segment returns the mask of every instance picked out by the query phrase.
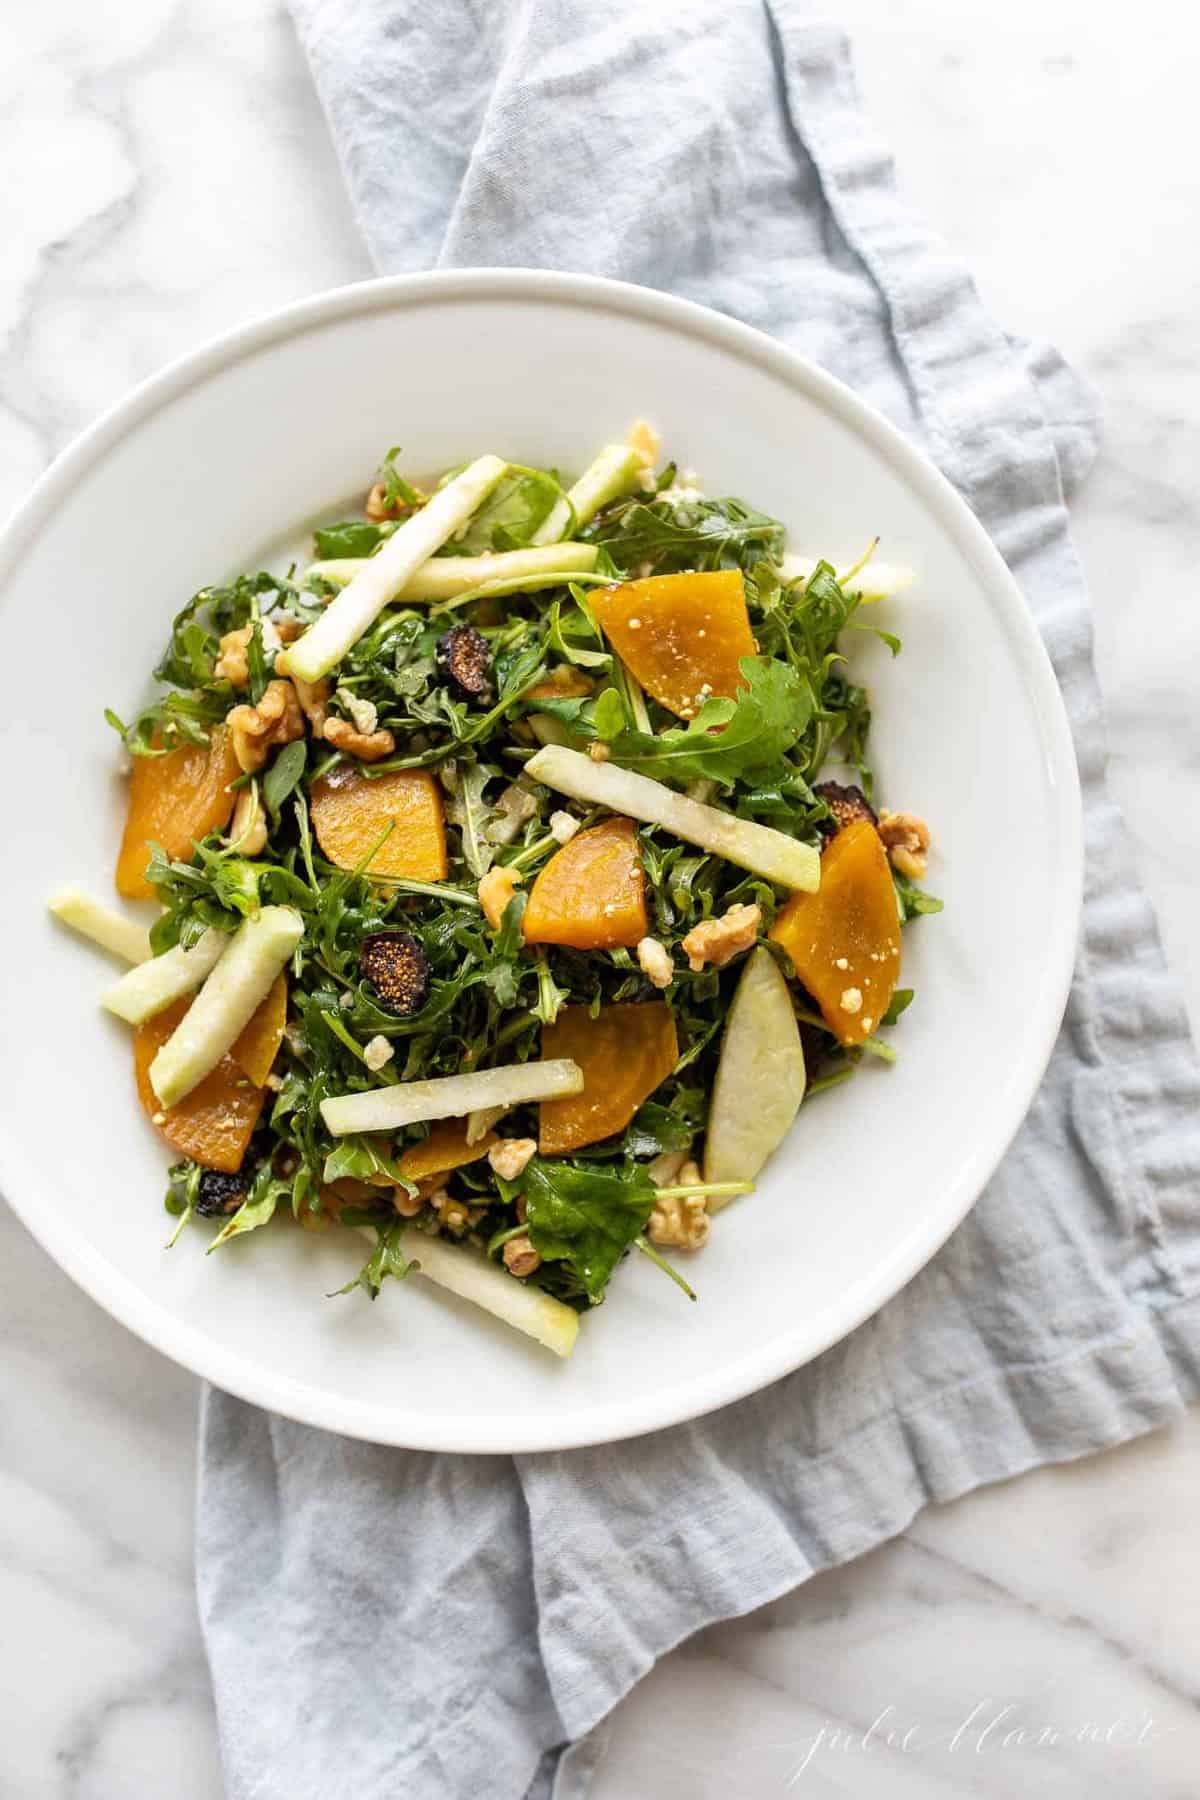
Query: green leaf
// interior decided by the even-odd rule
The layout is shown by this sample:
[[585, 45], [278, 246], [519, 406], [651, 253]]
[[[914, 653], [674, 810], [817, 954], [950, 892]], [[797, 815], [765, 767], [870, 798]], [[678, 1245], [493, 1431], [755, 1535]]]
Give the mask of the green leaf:
[[208, 1255], [233, 1237], [255, 1230], [268, 1223], [273, 1216], [280, 1198], [291, 1191], [291, 1180], [274, 1176], [270, 1162], [266, 1162], [260, 1168], [241, 1207], [227, 1220], [208, 1247]]
[[670, 488], [653, 500], [635, 497], [608, 509], [579, 535], [604, 546], [618, 567], [627, 571], [649, 565], [648, 573], [740, 567], [748, 573], [762, 559], [777, 560], [783, 553], [786, 532], [782, 523], [734, 498], [672, 498]]
[[596, 701], [592, 723], [598, 736], [607, 742], [620, 738], [627, 725], [627, 713], [619, 691], [614, 686], [603, 689]]
[[774, 657], [743, 657], [740, 667], [746, 683], [735, 698], [709, 699], [687, 726], [653, 734], [624, 729], [608, 737], [614, 760], [656, 778], [681, 783], [705, 777], [730, 787], [739, 779], [762, 778], [762, 772], [775, 769], [805, 731], [813, 706], [809, 686], [791, 665]]
[[901, 924], [905, 924], [915, 917], [940, 913], [944, 908], [943, 901], [927, 892], [897, 870], [893, 870], [893, 879], [897, 895]]
[[454, 540], [453, 549], [458, 554], [479, 554], [491, 550], [500, 551], [522, 548], [530, 544], [535, 533], [564, 493], [555, 476], [547, 471], [510, 465], [509, 471], [473, 516], [462, 536]]
[[914, 997], [914, 989], [895, 989], [888, 1007], [879, 1022], [881, 1026], [889, 1026], [894, 1025], [911, 1004]]
[[350, 558], [363, 558], [372, 555], [381, 542], [395, 531], [393, 522], [375, 523], [363, 521], [345, 521], [333, 525], [320, 528], [314, 532], [315, 559], [323, 561]]
[[525, 1170], [522, 1183], [529, 1236], [543, 1260], [565, 1262], [578, 1277], [593, 1306], [601, 1301], [614, 1267], [644, 1227], [655, 1204], [655, 1188], [643, 1169], [634, 1163], [618, 1169], [599, 1166], [584, 1167], [534, 1158]]
[[635, 1157], [652, 1157], [663, 1153], [689, 1148], [696, 1128], [688, 1117], [654, 1102], [648, 1102], [639, 1109], [621, 1141], [624, 1154]]
[[400, 1245], [404, 1227], [403, 1221], [399, 1220], [385, 1228], [378, 1228], [378, 1244], [357, 1275], [335, 1293], [341, 1296], [361, 1287], [373, 1301], [378, 1297], [382, 1284], [389, 1277], [402, 1280], [408, 1273], [412, 1265], [404, 1255]]
[[262, 791], [267, 810], [273, 819], [278, 820], [284, 802], [298, 785], [304, 773], [307, 757], [307, 739], [301, 738], [285, 745], [278, 753], [263, 779]]

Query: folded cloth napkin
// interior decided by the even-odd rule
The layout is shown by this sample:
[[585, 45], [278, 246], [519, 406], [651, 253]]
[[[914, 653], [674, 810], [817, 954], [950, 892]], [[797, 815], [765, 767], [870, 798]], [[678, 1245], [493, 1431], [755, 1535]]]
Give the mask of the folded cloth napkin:
[[1089, 398], [1053, 351], [1012, 344], [989, 318], [964, 272], [897, 197], [888, 156], [861, 115], [844, 38], [788, 0], [606, 0], [441, 0], [291, 0], [367, 240], [384, 270], [475, 264], [543, 265], [628, 278], [706, 302], [782, 338], [841, 377], [923, 444], [982, 519], [1018, 577], [1053, 660], [1074, 728], [1086, 811], [1087, 893], [1078, 969], [1059, 1043], [1025, 1127], [977, 1207], [932, 1264], [854, 1336], [758, 1397], [621, 1449], [487, 1460], [376, 1449], [279, 1420], [213, 1391], [203, 1413], [197, 1578], [233, 1800], [558, 1795], [583, 1793], [603, 1717], [663, 1652], [710, 1622], [745, 1612], [899, 1531], [920, 1507], [1046, 1461], [1076, 1457], [1160, 1424], [1200, 1388], [1200, 1089], [1184, 1022], [1104, 779], [1105, 744], [1083, 580], [1068, 535], [1063, 490], [1090, 462], [1097, 432]]

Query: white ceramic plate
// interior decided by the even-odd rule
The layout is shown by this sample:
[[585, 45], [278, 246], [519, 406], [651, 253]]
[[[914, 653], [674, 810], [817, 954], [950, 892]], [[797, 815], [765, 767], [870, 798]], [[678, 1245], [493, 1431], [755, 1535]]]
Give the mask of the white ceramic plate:
[[[303, 1421], [381, 1442], [472, 1451], [539, 1450], [621, 1438], [706, 1412], [789, 1372], [850, 1331], [917, 1272], [968, 1210], [1018, 1127], [1052, 1048], [1072, 970], [1081, 874], [1077, 781], [1055, 680], [1015, 585], [964, 503], [890, 427], [832, 379], [759, 334], [691, 305], [632, 287], [545, 273], [487, 271], [382, 280], [318, 297], [230, 335], [155, 377], [87, 433], [40, 482], [0, 544], [8, 697], [0, 734], [7, 777], [6, 876], [0, 895], [8, 1001], [0, 1054], [0, 1187], [47, 1250], [106, 1309], [163, 1352], [230, 1391]], [[46, 918], [46, 892], [67, 878], [108, 894], [123, 808], [119, 748], [100, 711], [137, 707], [174, 611], [198, 586], [245, 567], [363, 491], [384, 448], [400, 440], [412, 467], [435, 469], [487, 450], [572, 471], [640, 414], [660, 425], [670, 453], [699, 470], [710, 492], [734, 492], [788, 522], [792, 548], [842, 557], [879, 532], [884, 556], [917, 566], [921, 586], [878, 612], [905, 640], [898, 663], [866, 641], [853, 660], [875, 687], [874, 751], [883, 802], [925, 813], [937, 838], [929, 881], [947, 910], [906, 933], [904, 980], [918, 995], [896, 1038], [902, 1058], [811, 1104], [753, 1196], [725, 1213], [688, 1271], [701, 1295], [694, 1307], [639, 1258], [625, 1264], [566, 1365], [419, 1280], [388, 1287], [377, 1304], [325, 1297], [363, 1260], [361, 1240], [284, 1231], [257, 1234], [206, 1260], [200, 1230], [165, 1252], [164, 1154], [135, 1104], [126, 1031], [96, 1007], [107, 961]]]

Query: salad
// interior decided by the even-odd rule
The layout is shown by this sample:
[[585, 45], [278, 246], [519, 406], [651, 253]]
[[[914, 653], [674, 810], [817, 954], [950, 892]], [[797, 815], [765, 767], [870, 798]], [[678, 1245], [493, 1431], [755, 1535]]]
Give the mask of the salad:
[[173, 1153], [165, 1203], [179, 1225], [209, 1224], [212, 1250], [278, 1222], [366, 1234], [370, 1252], [346, 1292], [417, 1274], [467, 1297], [563, 1356], [626, 1255], [646, 1257], [695, 1299], [672, 1251], [699, 1251], [722, 1208], [746, 1194], [802, 1107], [870, 1062], [895, 1060], [889, 1032], [913, 996], [900, 983], [902, 925], [941, 905], [920, 887], [930, 833], [918, 816], [875, 809], [867, 753], [870, 701], [843, 661], [852, 634], [874, 628], [861, 608], [910, 579], [869, 554], [840, 576], [830, 562], [789, 552], [780, 522], [659, 462], [657, 436], [640, 422], [625, 443], [605, 447], [574, 484], [489, 454], [418, 486], [389, 451], [361, 514], [316, 529], [312, 565], [202, 588], [174, 618], [153, 701], [130, 720], [106, 714], [129, 754], [128, 814], [115, 872], [119, 895], [158, 906], [149, 926], [68, 887], [51, 910], [131, 965], [101, 998], [131, 1029], [136, 1092], [149, 1123]]

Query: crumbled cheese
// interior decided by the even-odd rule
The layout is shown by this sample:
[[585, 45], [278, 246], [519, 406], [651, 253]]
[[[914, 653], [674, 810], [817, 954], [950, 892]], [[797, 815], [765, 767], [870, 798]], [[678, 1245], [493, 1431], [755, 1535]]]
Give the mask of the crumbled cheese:
[[843, 1011], [852, 1014], [858, 1014], [861, 1010], [863, 998], [860, 988], [855, 987], [849, 987], [842, 992], [839, 1005]]
[[639, 966], [655, 988], [664, 989], [670, 985], [674, 977], [673, 961], [667, 949], [655, 938], [647, 936], [639, 941], [636, 953]]
[[566, 844], [580, 828], [580, 822], [572, 815], [564, 810], [557, 810], [550, 815], [549, 824], [550, 833], [559, 844]]
[[364, 736], [371, 736], [378, 729], [378, 713], [376, 705], [370, 701], [359, 697], [346, 688], [338, 688], [336, 697], [349, 716], [356, 730]]
[[394, 1047], [388, 1039], [381, 1035], [376, 1035], [365, 1046], [363, 1052], [363, 1062], [373, 1073], [381, 1069], [394, 1057]]

